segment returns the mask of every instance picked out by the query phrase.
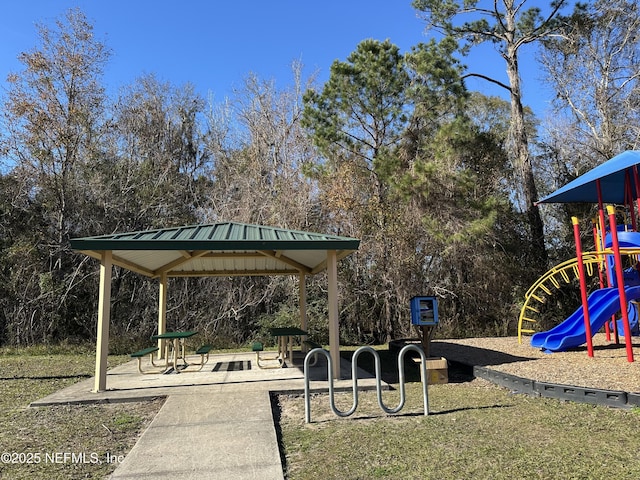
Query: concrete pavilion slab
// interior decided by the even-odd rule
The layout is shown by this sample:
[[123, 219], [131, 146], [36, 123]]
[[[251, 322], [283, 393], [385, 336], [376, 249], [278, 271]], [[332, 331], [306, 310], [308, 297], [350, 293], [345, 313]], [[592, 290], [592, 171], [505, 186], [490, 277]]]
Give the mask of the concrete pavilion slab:
[[[261, 369], [257, 366], [255, 354], [248, 352], [212, 354], [208, 362], [201, 371], [182, 371], [178, 374], [172, 373], [143, 375], [138, 372], [136, 360], [131, 361], [113, 368], [107, 372], [109, 389], [98, 392], [93, 391], [94, 378], [89, 378], [31, 403], [33, 407], [61, 404], [81, 404], [138, 401], [177, 394], [191, 393], [220, 394], [231, 391], [251, 392], [258, 391], [297, 393], [304, 393], [303, 353], [294, 350], [294, 362], [285, 368], [275, 368]], [[326, 360], [321, 356], [316, 365], [310, 367], [310, 384], [312, 392], [327, 392], [328, 388]], [[339, 391], [350, 391], [352, 387], [351, 373], [351, 362], [342, 358], [340, 375], [334, 382], [335, 389]], [[376, 384], [374, 376], [362, 369], [358, 369], [358, 389], [374, 389]], [[218, 363], [226, 365], [242, 363], [246, 367], [241, 370], [237, 369], [212, 371]], [[200, 356], [187, 356], [187, 361], [199, 361]], [[389, 389], [388, 385], [383, 382], [383, 389]]]

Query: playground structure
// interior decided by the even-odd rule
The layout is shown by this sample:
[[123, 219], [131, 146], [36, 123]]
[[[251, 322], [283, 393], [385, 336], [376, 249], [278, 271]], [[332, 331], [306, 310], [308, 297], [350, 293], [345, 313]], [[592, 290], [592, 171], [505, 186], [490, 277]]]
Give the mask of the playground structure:
[[[640, 176], [637, 169], [640, 164], [640, 152], [627, 151], [598, 166], [537, 203], [557, 203], [578, 202], [598, 204], [598, 218], [593, 221], [593, 234], [595, 251], [583, 252], [578, 218], [572, 218], [576, 252], [576, 257], [552, 268], [537, 280], [526, 292], [518, 323], [518, 340], [521, 344], [523, 334], [532, 334], [531, 345], [549, 352], [563, 351], [586, 343], [588, 355], [593, 356], [592, 336], [604, 326], [609, 342], [612, 329], [618, 344], [620, 326], [623, 331], [628, 361], [634, 362], [631, 335], [638, 330], [638, 313], [635, 303], [629, 303], [640, 299], [640, 274], [638, 270], [640, 254], [640, 234], [637, 230], [634, 200], [640, 212]], [[579, 280], [582, 306], [560, 324], [545, 332], [537, 332], [536, 314], [540, 314], [539, 307], [562, 283], [569, 284], [575, 279]], [[616, 209], [611, 205], [607, 206], [608, 226], [605, 217], [604, 202], [625, 206], [630, 221], [619, 226], [616, 222]], [[599, 278], [599, 289], [589, 295], [587, 287], [587, 276], [593, 276], [597, 271]], [[616, 320], [616, 313], [620, 313], [620, 319]]]
[[[540, 307], [546, 303], [547, 299], [562, 287], [580, 279], [578, 258], [572, 258], [551, 268], [532, 285], [525, 294], [518, 322], [518, 342], [522, 343], [524, 335], [534, 335], [540, 333], [539, 322]], [[607, 255], [611, 264], [613, 250], [600, 252], [583, 252], [582, 260], [587, 278], [602, 275], [606, 270]], [[636, 263], [640, 255], [640, 232], [619, 232], [619, 237], [624, 239], [624, 247], [620, 247], [620, 256], [629, 264]], [[627, 307], [632, 335], [640, 334], [639, 313], [635, 302], [638, 298], [633, 291], [627, 290], [627, 300], [630, 302]], [[622, 321], [618, 320], [615, 326], [611, 323], [603, 322], [597, 320], [591, 329], [595, 332], [604, 325], [609, 342], [611, 333], [623, 330]], [[625, 269], [625, 284], [631, 288], [637, 284], [640, 271], [632, 267]], [[575, 329], [569, 329], [567, 323], [563, 322], [552, 330], [559, 334], [563, 329], [555, 329], [561, 325], [568, 331], [575, 333]], [[594, 302], [598, 301], [605, 292], [601, 291], [590, 300]], [[579, 308], [570, 318], [577, 320], [574, 316], [580, 312]], [[570, 344], [565, 341], [562, 346], [566, 348]], [[586, 339], [576, 345], [571, 346], [577, 346], [585, 343]], [[615, 297], [609, 290], [609, 297]], [[551, 347], [549, 351], [560, 350]], [[607, 317], [614, 315], [619, 309]], [[595, 312], [591, 311], [591, 318]]]

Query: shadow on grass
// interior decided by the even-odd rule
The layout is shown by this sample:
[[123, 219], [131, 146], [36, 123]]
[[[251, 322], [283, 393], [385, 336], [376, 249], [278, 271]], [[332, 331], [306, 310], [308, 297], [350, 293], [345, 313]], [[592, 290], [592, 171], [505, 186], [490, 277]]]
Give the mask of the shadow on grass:
[[[319, 424], [331, 422], [337, 419], [341, 419], [353, 421], [374, 420], [385, 418], [400, 418], [421, 417], [425, 416], [423, 412], [407, 412], [409, 413], [385, 414], [381, 413], [380, 415], [359, 415], [356, 413], [351, 417], [342, 418], [336, 415], [331, 417], [318, 420], [312, 418], [312, 424]], [[475, 411], [512, 408], [512, 405], [501, 405], [495, 404], [495, 405], [464, 407], [459, 408], [435, 411], [431, 410], [427, 416], [435, 416], [452, 414], [467, 411]]]
[[469, 411], [472, 410], [476, 411], [481, 410], [488, 410], [506, 408], [512, 408], [514, 405], [501, 405], [495, 404], [497, 405], [481, 406], [467, 407], [463, 407], [452, 409], [436, 411], [430, 411], [430, 415], [443, 415], [465, 411]]

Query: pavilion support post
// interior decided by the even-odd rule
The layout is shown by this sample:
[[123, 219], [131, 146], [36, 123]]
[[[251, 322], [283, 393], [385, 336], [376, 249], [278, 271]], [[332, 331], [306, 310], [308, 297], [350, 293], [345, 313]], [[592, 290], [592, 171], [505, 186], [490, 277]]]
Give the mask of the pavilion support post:
[[102, 251], [100, 270], [100, 286], [98, 306], [96, 356], [94, 392], [106, 391], [107, 375], [107, 367], [109, 336], [110, 314], [111, 288], [112, 264], [112, 251]]
[[331, 356], [333, 367], [333, 375], [335, 379], [339, 379], [341, 369], [340, 360], [339, 337], [338, 291], [337, 268], [337, 252], [334, 250], [328, 250], [327, 256], [328, 292], [329, 333], [330, 356]]
[[[302, 271], [299, 275], [299, 301], [300, 321], [301, 329], [307, 332], [308, 325], [307, 314], [307, 310], [306, 279], [306, 275]], [[306, 335], [302, 340], [307, 340]], [[303, 351], [306, 351], [304, 345], [303, 346]]]
[[[168, 279], [166, 273], [162, 273], [160, 277], [159, 290], [158, 319], [158, 334], [166, 333], [166, 319], [167, 301]], [[164, 339], [158, 339], [159, 358], [164, 358], [165, 356]]]

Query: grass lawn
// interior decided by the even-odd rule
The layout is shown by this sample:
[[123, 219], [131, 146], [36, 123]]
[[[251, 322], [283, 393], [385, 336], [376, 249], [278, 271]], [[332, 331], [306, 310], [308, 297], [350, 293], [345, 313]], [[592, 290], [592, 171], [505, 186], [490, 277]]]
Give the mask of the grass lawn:
[[[95, 360], [94, 354], [87, 352], [67, 352], [45, 355], [42, 350], [13, 351], [0, 348], [0, 479], [50, 480], [55, 479], [102, 479], [109, 475], [130, 449], [162, 405], [162, 400], [143, 403], [129, 403], [98, 405], [82, 405], [29, 408], [29, 403], [93, 375]], [[109, 357], [109, 367], [128, 361], [128, 356]]]
[[[311, 424], [305, 424], [304, 399], [298, 396], [280, 396], [282, 441], [287, 463], [287, 479], [469, 479], [476, 478], [509, 479], [531, 478], [540, 479], [640, 479], [640, 411], [614, 409], [511, 394], [508, 390], [478, 379], [429, 387], [430, 416], [423, 416], [421, 384], [412, 382], [407, 388], [407, 405], [397, 416], [386, 416], [378, 406], [375, 392], [360, 392], [360, 405], [352, 418], [339, 418], [331, 412], [327, 394], [312, 397]], [[352, 393], [338, 395], [336, 403], [340, 411], [348, 410], [352, 404]], [[397, 391], [383, 392], [384, 404], [394, 408], [400, 399]]]
[[[399, 415], [387, 416], [379, 409], [375, 392], [359, 392], [360, 404], [355, 416], [340, 419], [331, 412], [326, 394], [312, 397], [312, 424], [305, 424], [304, 399], [300, 396], [279, 395], [282, 446], [286, 460], [285, 469], [288, 479], [465, 479], [476, 478], [509, 479], [531, 478], [542, 479], [598, 479], [603, 478], [640, 479], [640, 410], [622, 410], [516, 395], [482, 380], [469, 380], [450, 371], [451, 384], [429, 386], [430, 415], [425, 417], [422, 410], [421, 385], [414, 382], [407, 385], [407, 403]], [[162, 401], [102, 405], [29, 408], [28, 403], [93, 375], [94, 357], [90, 352], [64, 351], [46, 355], [41, 352], [0, 350], [0, 479], [103, 479], [111, 473], [161, 407]], [[383, 392], [383, 400], [388, 407], [395, 407], [400, 399], [398, 391]], [[337, 407], [344, 411], [351, 407], [352, 393], [338, 394]], [[383, 370], [390, 378], [394, 367], [382, 351]], [[109, 357], [110, 367], [128, 361], [127, 356]]]

